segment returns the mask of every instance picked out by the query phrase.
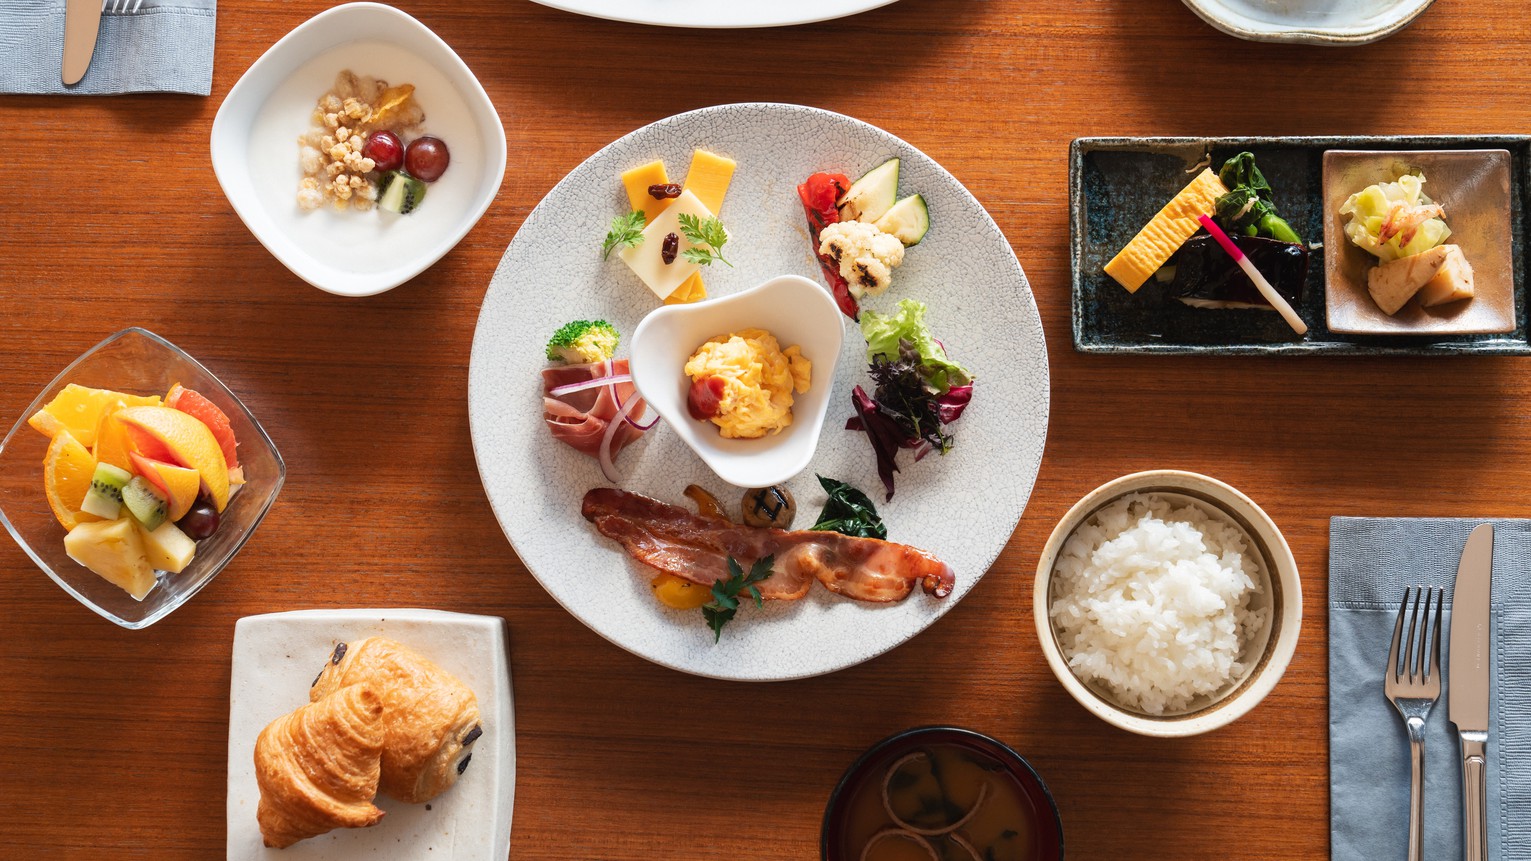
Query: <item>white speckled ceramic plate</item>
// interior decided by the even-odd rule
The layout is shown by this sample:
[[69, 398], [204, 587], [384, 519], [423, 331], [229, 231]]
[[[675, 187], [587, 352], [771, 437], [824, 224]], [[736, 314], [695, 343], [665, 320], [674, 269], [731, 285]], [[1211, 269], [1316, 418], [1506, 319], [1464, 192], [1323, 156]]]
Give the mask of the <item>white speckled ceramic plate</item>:
[[[788, 679], [831, 672], [874, 657], [922, 631], [963, 598], [997, 557], [1021, 517], [1042, 457], [1049, 405], [1049, 375], [1042, 328], [1029, 286], [1008, 242], [978, 201], [933, 160], [895, 136], [846, 116], [795, 105], [738, 103], [672, 116], [623, 137], [589, 158], [553, 188], [523, 224], [500, 263], [482, 307], [470, 361], [469, 406], [473, 443], [483, 483], [503, 530], [530, 571], [566, 609], [610, 641], [657, 663], [699, 675], [746, 680]], [[795, 186], [817, 170], [856, 176], [894, 156], [903, 158], [900, 194], [923, 193], [933, 224], [921, 245], [909, 249], [889, 291], [866, 306], [887, 313], [905, 296], [927, 303], [930, 329], [977, 378], [972, 404], [953, 427], [955, 448], [917, 463], [904, 451], [894, 499], [885, 504], [871, 448], [863, 434], [844, 430], [853, 385], [868, 385], [864, 341], [847, 331], [826, 421], [811, 465], [788, 485], [798, 501], [797, 529], [812, 526], [826, 498], [813, 473], [849, 482], [873, 496], [889, 528], [889, 539], [932, 551], [956, 569], [957, 588], [943, 601], [917, 591], [900, 604], [872, 605], [834, 596], [817, 585], [800, 601], [744, 607], [716, 644], [699, 611], [668, 610], [650, 594], [651, 575], [581, 518], [584, 492], [605, 483], [597, 462], [552, 438], [542, 418], [540, 374], [546, 340], [570, 319], [608, 319], [627, 337], [658, 303], [634, 274], [615, 258], [603, 264], [599, 250], [610, 221], [628, 207], [620, 173], [659, 157], [679, 182], [696, 146], [736, 158], [739, 166], [720, 214], [732, 234], [727, 251], [736, 268], [704, 273], [710, 296], [731, 294], [783, 273], [821, 279]], [[625, 489], [684, 504], [683, 487], [694, 482], [714, 492], [736, 515], [742, 492], [719, 481], [675, 433], [661, 424], [619, 454]]]
[[896, 0], [772, 0], [768, 2], [738, 2], [734, 0], [534, 0], [543, 5], [593, 17], [635, 23], [694, 28], [735, 28], [783, 26], [816, 22], [844, 17], [890, 4]]
[[[231, 677], [227, 804], [227, 861], [351, 861], [355, 859], [431, 859], [435, 861], [503, 861], [509, 850], [515, 778], [515, 736], [505, 621], [498, 617], [418, 609], [351, 609], [343, 610], [304, 610], [245, 617], [235, 623]], [[409, 804], [381, 796], [375, 803], [387, 813], [377, 825], [362, 829], [337, 829], [279, 850], [263, 847], [256, 814], [260, 794], [254, 771], [253, 754], [257, 735], [273, 720], [307, 703], [310, 687], [337, 643], [383, 635], [406, 645], [454, 675], [475, 692], [485, 734], [472, 748], [470, 765], [451, 788], [427, 804]]]
[[1286, 42], [1341, 46], [1365, 44], [1383, 39], [1405, 28], [1427, 9], [1434, 0], [1183, 0], [1188, 7], [1214, 27], [1236, 37], [1255, 41]]

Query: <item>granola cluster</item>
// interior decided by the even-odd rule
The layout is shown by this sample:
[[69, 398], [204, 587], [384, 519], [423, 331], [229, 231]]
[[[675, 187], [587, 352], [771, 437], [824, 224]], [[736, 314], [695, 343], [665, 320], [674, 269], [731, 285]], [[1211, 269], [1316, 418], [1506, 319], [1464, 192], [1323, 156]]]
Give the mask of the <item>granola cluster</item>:
[[368, 133], [385, 127], [399, 134], [406, 134], [417, 129], [424, 119], [424, 113], [413, 98], [413, 86], [409, 84], [390, 87], [387, 82], [368, 76], [359, 76], [348, 69], [340, 73], [330, 91], [318, 99], [312, 115], [312, 128], [299, 138], [301, 178], [297, 199], [300, 209], [313, 212], [329, 200], [338, 209], [370, 210], [376, 205], [378, 184], [373, 174], [376, 164], [362, 154]]

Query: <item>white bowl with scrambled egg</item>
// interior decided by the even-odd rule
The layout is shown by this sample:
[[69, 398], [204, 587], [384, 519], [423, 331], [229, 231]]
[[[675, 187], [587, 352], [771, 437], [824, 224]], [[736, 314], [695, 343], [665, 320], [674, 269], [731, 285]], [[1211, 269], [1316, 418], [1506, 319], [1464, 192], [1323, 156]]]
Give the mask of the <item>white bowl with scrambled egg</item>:
[[[646, 401], [721, 479], [739, 487], [764, 487], [785, 482], [807, 467], [814, 453], [828, 409], [835, 372], [844, 337], [843, 318], [829, 293], [810, 279], [784, 274], [738, 294], [698, 303], [663, 307], [646, 316], [631, 337], [631, 367], [635, 386]], [[694, 378], [719, 377], [722, 403], [714, 420], [693, 419], [688, 403]]]

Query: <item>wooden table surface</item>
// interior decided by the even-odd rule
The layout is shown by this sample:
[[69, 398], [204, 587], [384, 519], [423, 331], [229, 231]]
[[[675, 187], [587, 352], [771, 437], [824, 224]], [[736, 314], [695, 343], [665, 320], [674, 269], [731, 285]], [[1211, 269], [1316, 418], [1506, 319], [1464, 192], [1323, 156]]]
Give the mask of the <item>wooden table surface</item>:
[[[213, 96], [0, 97], [8, 199], [0, 208], [0, 420], [8, 424], [66, 362], [109, 333], [132, 324], [161, 333], [200, 358], [244, 398], [280, 445], [290, 472], [277, 506], [227, 572], [186, 606], [146, 631], [124, 631], [88, 612], [41, 574], [11, 541], [0, 541], [0, 832], [4, 857], [206, 859], [222, 853], [230, 659], [235, 620], [246, 615], [308, 607], [422, 606], [506, 616], [510, 626], [519, 756], [511, 854], [518, 859], [773, 859], [815, 857], [823, 803], [841, 771], [869, 743], [912, 724], [953, 723], [993, 734], [1023, 752], [1046, 779], [1061, 809], [1071, 859], [1317, 858], [1327, 855], [1326, 564], [1330, 515], [1531, 515], [1523, 480], [1531, 464], [1526, 364], [1512, 359], [1098, 358], [1074, 353], [1069, 333], [1067, 143], [1078, 135], [1504, 133], [1528, 131], [1527, 19], [1494, 0], [1441, 0], [1410, 29], [1375, 46], [1338, 49], [1250, 44], [1212, 31], [1176, 0], [908, 0], [845, 21], [780, 30], [723, 32], [658, 29], [582, 18], [518, 0], [412, 0], [399, 4], [450, 43], [481, 79], [505, 122], [511, 156], [503, 185], [489, 212], [454, 251], [411, 283], [372, 299], [338, 299], [307, 286], [267, 253], [232, 213], [210, 170], [207, 141], [216, 108], [243, 71], [276, 40], [327, 2], [220, 2]], [[989, 208], [1026, 268], [1049, 338], [1053, 393], [1048, 447], [1029, 507], [1001, 559], [959, 607], [909, 643], [856, 668], [806, 681], [752, 685], [696, 679], [648, 663], [606, 642], [558, 607], [519, 563], [485, 503], [469, 442], [466, 368], [479, 305], [501, 254], [527, 213], [560, 177], [607, 142], [650, 121], [703, 105], [755, 100], [805, 103], [856, 116], [901, 136], [946, 166]], [[1035, 558], [1054, 523], [1087, 490], [1125, 472], [1165, 466], [1203, 471], [1245, 490], [1282, 525], [1302, 571], [1305, 615], [1298, 654], [1273, 696], [1231, 728], [1184, 741], [1143, 740], [1096, 721], [1066, 695], [1041, 659], [1029, 611]]]

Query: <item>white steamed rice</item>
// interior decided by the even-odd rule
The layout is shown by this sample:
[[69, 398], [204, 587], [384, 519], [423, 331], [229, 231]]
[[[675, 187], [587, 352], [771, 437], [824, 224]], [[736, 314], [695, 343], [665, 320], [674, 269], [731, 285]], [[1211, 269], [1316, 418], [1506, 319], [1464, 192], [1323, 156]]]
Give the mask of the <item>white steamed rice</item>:
[[1050, 614], [1066, 661], [1082, 680], [1104, 686], [1123, 707], [1154, 715], [1184, 711], [1199, 698], [1214, 695], [1246, 671], [1239, 658], [1250, 637], [1263, 627], [1267, 610], [1249, 606], [1259, 592], [1259, 558], [1247, 550], [1240, 530], [1192, 505], [1178, 506], [1155, 494], [1132, 494], [1098, 511], [1067, 539], [1054, 566]]

